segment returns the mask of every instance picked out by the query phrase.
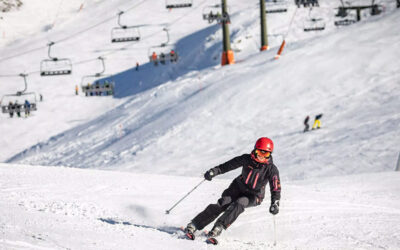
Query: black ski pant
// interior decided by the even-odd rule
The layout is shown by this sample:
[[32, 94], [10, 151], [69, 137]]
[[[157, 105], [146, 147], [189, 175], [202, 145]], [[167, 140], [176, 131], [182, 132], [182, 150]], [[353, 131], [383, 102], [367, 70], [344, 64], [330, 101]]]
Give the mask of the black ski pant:
[[260, 202], [255, 195], [246, 193], [242, 191], [236, 181], [233, 181], [229, 187], [223, 192], [221, 197], [216, 204], [211, 204], [206, 207], [205, 210], [198, 214], [192, 221], [198, 230], [201, 230], [216, 219], [223, 211], [223, 215], [218, 218], [216, 224], [221, 224], [225, 229], [229, 227], [245, 209], [247, 207], [255, 206], [260, 204]]

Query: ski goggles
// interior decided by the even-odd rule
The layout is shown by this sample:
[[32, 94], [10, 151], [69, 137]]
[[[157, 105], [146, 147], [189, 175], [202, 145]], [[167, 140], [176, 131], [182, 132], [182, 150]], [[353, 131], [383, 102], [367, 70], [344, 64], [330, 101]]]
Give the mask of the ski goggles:
[[256, 149], [255, 151], [257, 155], [257, 156], [261, 156], [267, 158], [271, 155], [271, 152], [267, 151], [263, 151], [263, 150]]

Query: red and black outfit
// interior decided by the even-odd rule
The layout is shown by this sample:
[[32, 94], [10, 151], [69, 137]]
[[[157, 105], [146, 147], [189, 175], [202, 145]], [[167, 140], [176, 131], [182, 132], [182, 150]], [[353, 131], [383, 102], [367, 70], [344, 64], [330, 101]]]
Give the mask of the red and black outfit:
[[233, 181], [227, 189], [223, 192], [221, 197], [216, 204], [209, 204], [206, 209], [196, 216], [191, 222], [200, 230], [216, 219], [223, 211], [225, 213], [217, 220], [216, 224], [222, 225], [225, 229], [231, 225], [244, 210], [245, 208], [260, 205], [264, 198], [265, 194], [265, 186], [269, 183], [272, 204], [280, 200], [280, 194], [281, 190], [279, 172], [277, 168], [273, 163], [271, 155], [265, 163], [256, 162], [254, 152], [251, 154], [244, 154], [234, 158], [218, 166], [211, 169], [215, 175], [223, 174], [229, 171], [242, 167], [242, 173], [236, 178]]

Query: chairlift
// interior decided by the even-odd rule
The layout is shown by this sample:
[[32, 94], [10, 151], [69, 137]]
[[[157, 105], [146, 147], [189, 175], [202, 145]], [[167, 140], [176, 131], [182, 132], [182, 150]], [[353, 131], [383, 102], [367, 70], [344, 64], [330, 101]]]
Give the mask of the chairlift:
[[132, 26], [122, 25], [120, 22], [120, 18], [123, 13], [125, 12], [121, 11], [118, 15], [118, 23], [119, 27], [114, 27], [111, 31], [111, 42], [115, 43], [118, 42], [126, 42], [139, 41], [141, 36], [140, 35], [140, 31], [138, 26]]
[[225, 23], [230, 23], [230, 17], [228, 13], [230, 12], [228, 6], [227, 12], [221, 14], [221, 7], [222, 6], [219, 4], [214, 5], [204, 6], [202, 13], [203, 20], [207, 20], [209, 23], [213, 23], [216, 19], [217, 23], [227, 22]]
[[177, 62], [179, 56], [175, 49], [173, 45], [166, 45], [162, 46], [154, 46], [149, 48], [148, 51], [148, 55], [150, 62], [155, 63], [153, 64], [158, 65], [158, 63], [165, 64], [168, 62], [172, 63], [173, 62]]
[[318, 0], [295, 0], [295, 3], [299, 9], [300, 8], [302, 4], [305, 8], [310, 7], [319, 7], [319, 3]]
[[50, 42], [48, 45], [48, 55], [49, 59], [42, 60], [41, 62], [40, 71], [40, 75], [43, 76], [67, 75], [72, 73], [72, 64], [70, 59], [53, 57], [50, 54], [51, 46], [55, 44], [54, 42]]
[[193, 1], [191, 0], [166, 0], [166, 7], [167, 9], [178, 8], [185, 8], [192, 7], [193, 3]]
[[205, 6], [203, 9], [202, 14], [203, 20], [207, 20], [209, 22], [207, 23], [211, 23], [215, 20], [217, 20], [222, 17], [221, 12], [221, 5], [219, 4], [215, 4], [217, 5], [213, 5]]
[[36, 93], [32, 92], [26, 92], [27, 88], [26, 74], [20, 74], [19, 76], [23, 77], [24, 79], [25, 86], [24, 90], [20, 91], [18, 91], [14, 94], [9, 94], [3, 95], [0, 101], [2, 113], [11, 114], [9, 113], [25, 112], [25, 111], [27, 107], [24, 106], [25, 100], [28, 100], [30, 104], [29, 111], [36, 111], [37, 109], [37, 104]]
[[353, 24], [357, 22], [356, 16], [353, 14], [349, 14], [348, 10], [344, 4], [342, 0], [341, 0], [342, 6], [340, 6], [336, 9], [338, 9], [338, 13], [335, 15], [336, 19], [334, 22], [334, 25], [337, 26], [347, 26]]
[[288, 8], [288, 4], [286, 0], [268, 0], [265, 5], [266, 7], [266, 13], [271, 13], [269, 14], [278, 13], [282, 13], [287, 12]]
[[308, 17], [304, 22], [304, 30], [305, 32], [316, 31], [321, 31], [325, 29], [325, 22], [323, 18], [313, 17], [311, 16], [312, 8], [310, 8], [309, 12]]
[[81, 80], [81, 88], [83, 93], [85, 93], [85, 96], [106, 96], [113, 95], [114, 93], [114, 84], [115, 84], [113, 80], [109, 80], [112, 75], [110, 74], [104, 74], [105, 70], [105, 67], [104, 58], [102, 57], [97, 58], [102, 61], [102, 67], [103, 67], [102, 71], [97, 73], [93, 75], [87, 75], [82, 77]]

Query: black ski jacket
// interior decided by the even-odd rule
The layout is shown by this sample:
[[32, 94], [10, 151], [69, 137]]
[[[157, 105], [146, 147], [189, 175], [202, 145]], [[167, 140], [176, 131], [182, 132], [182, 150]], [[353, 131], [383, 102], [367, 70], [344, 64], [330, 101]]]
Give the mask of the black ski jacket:
[[277, 168], [273, 163], [272, 156], [269, 157], [269, 161], [266, 163], [260, 163], [254, 160], [251, 154], [244, 154], [234, 158], [220, 165], [213, 168], [212, 169], [215, 175], [223, 174], [229, 171], [242, 167], [242, 173], [232, 182], [236, 182], [244, 194], [251, 194], [256, 196], [261, 202], [264, 198], [265, 194], [265, 187], [268, 182], [269, 184], [271, 195], [271, 204], [280, 199], [281, 187], [280, 183], [279, 172]]

